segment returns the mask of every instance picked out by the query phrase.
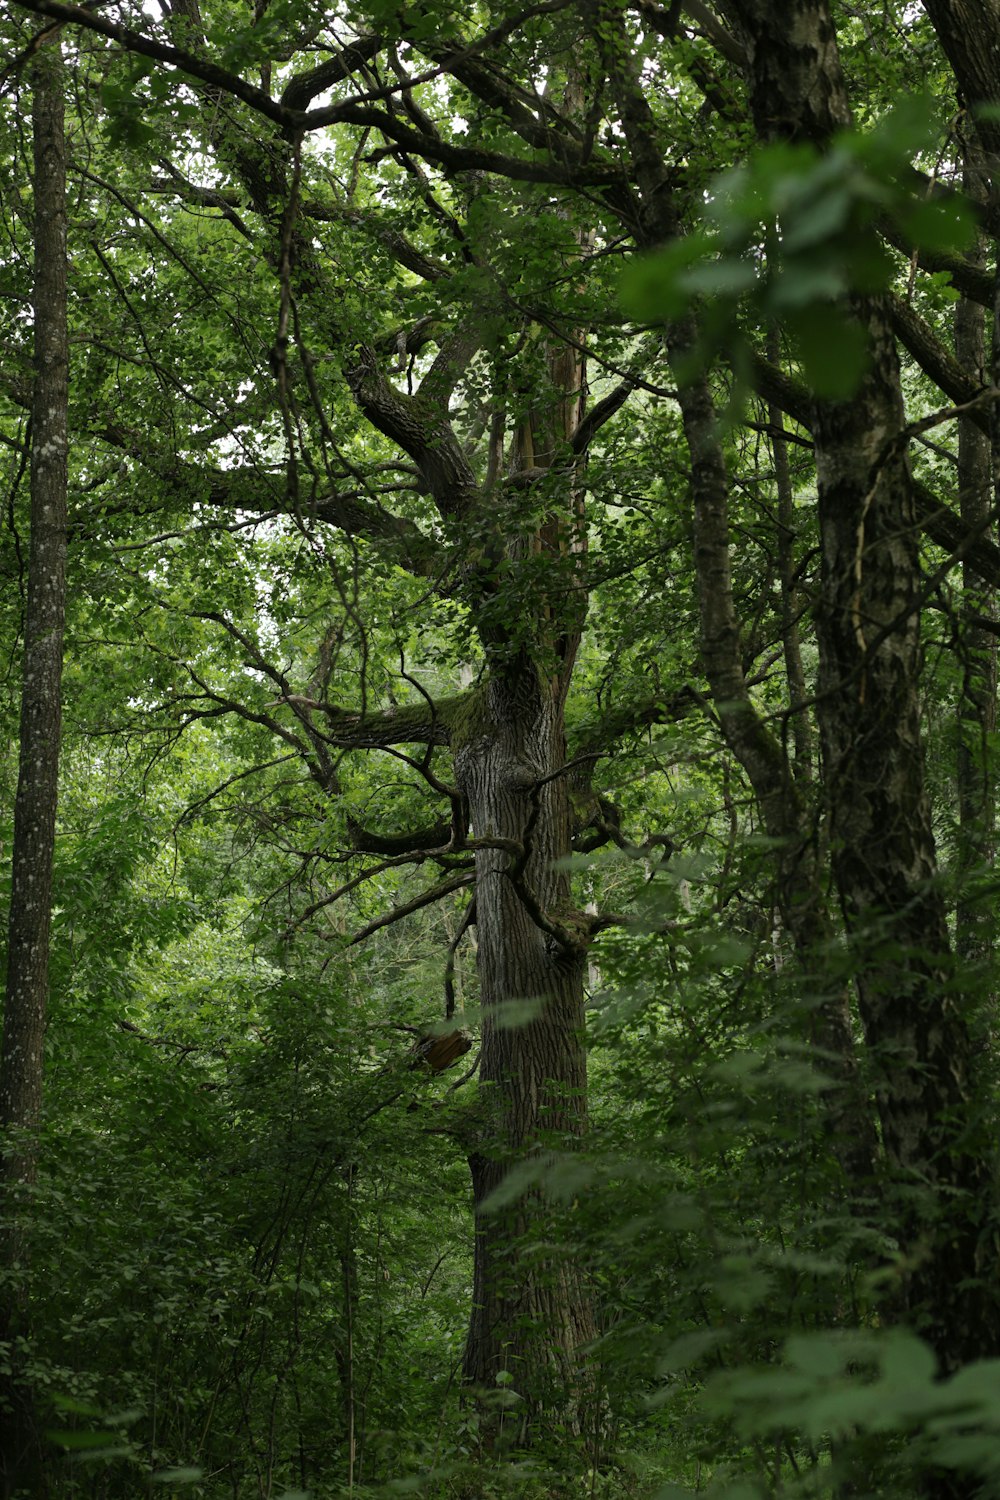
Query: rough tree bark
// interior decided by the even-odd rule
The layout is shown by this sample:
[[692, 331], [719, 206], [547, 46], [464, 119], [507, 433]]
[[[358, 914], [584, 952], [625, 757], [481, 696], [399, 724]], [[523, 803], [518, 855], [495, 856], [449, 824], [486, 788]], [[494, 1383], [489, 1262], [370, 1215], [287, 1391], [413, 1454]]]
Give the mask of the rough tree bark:
[[563, 1150], [577, 1145], [586, 1121], [586, 1061], [584, 1047], [584, 946], [564, 926], [572, 914], [568, 877], [556, 864], [570, 853], [570, 824], [566, 781], [562, 683], [554, 682], [523, 656], [506, 668], [496, 667], [476, 695], [455, 747], [456, 776], [468, 803], [473, 837], [523, 848], [524, 857], [501, 847], [480, 849], [476, 857], [476, 919], [482, 1012], [482, 1117], [476, 1126], [480, 1145], [470, 1156], [477, 1215], [473, 1304], [464, 1367], [468, 1382], [493, 1389], [499, 1371], [508, 1371], [529, 1415], [563, 1406], [570, 1421], [582, 1424], [580, 1350], [595, 1334], [590, 1299], [577, 1267], [521, 1250], [517, 1244], [544, 1207], [537, 1193], [525, 1192], [496, 1212], [483, 1206], [511, 1169], [541, 1149]]
[[[497, 1393], [497, 1376], [507, 1371], [518, 1400], [502, 1421], [486, 1422], [487, 1438], [529, 1442], [556, 1419], [565, 1431], [587, 1435], [601, 1408], [585, 1352], [596, 1331], [586, 1276], [573, 1260], [525, 1248], [527, 1233], [538, 1240], [552, 1210], [542, 1186], [522, 1185], [499, 1206], [486, 1203], [515, 1167], [544, 1167], [548, 1153], [577, 1149], [586, 1126], [586, 1067], [583, 980], [589, 936], [603, 923], [574, 909], [565, 862], [572, 846], [563, 703], [570, 674], [531, 631], [533, 648], [512, 643], [492, 618], [482, 630], [490, 661], [478, 686], [462, 697], [406, 714], [332, 715], [334, 744], [348, 748], [425, 742], [451, 747], [462, 818], [453, 852], [470, 843], [475, 852], [475, 916], [481, 1010], [480, 1097], [463, 1122], [460, 1138], [470, 1158], [475, 1212], [474, 1287], [464, 1366], [465, 1380], [481, 1390]], [[571, 661], [576, 640], [564, 638], [562, 658]]]
[[[775, 843], [777, 905], [804, 971], [814, 980], [820, 976], [834, 935], [817, 858], [815, 830], [803, 784], [809, 781], [807, 760], [794, 770], [784, 747], [757, 713], [746, 682], [732, 583], [729, 511], [730, 482], [722, 440], [722, 428], [707, 376], [690, 374], [699, 335], [694, 311], [671, 325], [666, 341], [678, 375], [677, 399], [689, 455], [701, 659], [725, 741], [745, 772], [758, 802], [765, 831]], [[642, 198], [634, 229], [639, 244], [651, 247], [670, 241], [681, 232], [680, 216], [663, 163], [655, 120], [636, 76], [629, 40], [619, 15], [597, 4], [591, 24], [612, 85]], [[854, 1189], [871, 1179], [876, 1148], [868, 1104], [857, 1070], [847, 989], [822, 983], [811, 1037], [822, 1053], [822, 1066], [839, 1085], [827, 1095], [829, 1135], [847, 1183]]]
[[[537, 526], [529, 536], [497, 535], [495, 546], [513, 560], [526, 554], [547, 560], [548, 593], [536, 599], [531, 643], [513, 649], [508, 633], [481, 632], [490, 670], [454, 748], [457, 780], [467, 802], [473, 834], [513, 841], [523, 852], [513, 858], [490, 848], [477, 853], [476, 894], [477, 957], [483, 1018], [480, 1076], [493, 1140], [470, 1157], [477, 1219], [473, 1307], [464, 1366], [466, 1380], [481, 1387], [494, 1384], [498, 1370], [507, 1369], [525, 1402], [525, 1415], [560, 1408], [563, 1425], [582, 1432], [597, 1411], [579, 1354], [596, 1333], [590, 1294], [579, 1267], [570, 1260], [511, 1254], [545, 1204], [540, 1194], [530, 1193], [497, 1214], [486, 1202], [512, 1165], [544, 1147], [561, 1150], [577, 1146], [585, 1130], [587, 1105], [584, 999], [586, 928], [574, 910], [565, 862], [572, 849], [564, 707], [587, 608], [578, 563], [586, 544], [580, 464], [571, 447], [584, 415], [584, 362], [576, 347], [544, 342], [540, 351], [545, 371], [544, 394], [518, 422], [508, 459], [513, 479], [544, 487], [546, 497]], [[579, 111], [579, 85], [572, 69], [562, 107]], [[526, 1000], [534, 1010], [521, 1024], [509, 1024], [510, 1004]]]
[[0, 1126], [5, 1136], [0, 1181], [5, 1298], [0, 1306], [0, 1338], [12, 1341], [12, 1373], [0, 1390], [0, 1409], [6, 1410], [0, 1443], [0, 1483], [4, 1495], [46, 1492], [32, 1395], [19, 1368], [19, 1343], [29, 1328], [30, 1305], [23, 1220], [24, 1192], [35, 1179], [43, 1086], [43, 1054], [47, 1001], [52, 878], [60, 744], [62, 647], [65, 604], [68, 362], [66, 282], [65, 148], [63, 114], [63, 72], [58, 42], [43, 45], [33, 70], [32, 114], [34, 178], [34, 379], [32, 411], [30, 548], [24, 642], [18, 785], [15, 808], [11, 906], [0, 1078]]
[[[888, 308], [881, 298], [867, 298], [843, 307], [866, 331], [869, 364], [857, 394], [848, 401], [815, 403], [812, 417], [822, 546], [822, 596], [818, 622], [820, 653], [819, 714], [835, 879], [856, 952], [858, 989], [867, 1041], [878, 1069], [877, 1097], [884, 1147], [898, 1191], [897, 1230], [909, 1264], [902, 1289], [908, 1319], [932, 1342], [946, 1370], [997, 1350], [997, 1302], [988, 1271], [996, 1256], [989, 1221], [994, 1198], [992, 1156], [972, 1135], [976, 1116], [975, 1045], [951, 980], [950, 944], [925, 787], [919, 699], [919, 613], [913, 606], [920, 584], [913, 484], [901, 431], [904, 421], [898, 367]], [[823, 143], [851, 119], [833, 23], [824, 0], [732, 0], [726, 5], [745, 42], [752, 108], [759, 135]]]
[[[588, 925], [572, 909], [568, 878], [558, 866], [572, 852], [563, 710], [586, 608], [575, 565], [583, 537], [577, 458], [569, 448], [582, 416], [582, 364], [574, 350], [543, 351], [547, 403], [520, 415], [505, 462], [494, 455], [489, 483], [480, 491], [448, 427], [447, 400], [428, 378], [421, 384], [420, 428], [413, 426], [415, 410], [373, 369], [353, 388], [369, 420], [401, 444], [423, 469], [433, 452], [441, 510], [465, 519], [484, 540], [478, 582], [471, 580], [467, 601], [487, 659], [483, 682], [449, 718], [448, 734], [459, 792], [476, 842], [475, 916], [482, 1016], [480, 1072], [483, 1100], [470, 1154], [475, 1216], [474, 1288], [463, 1374], [470, 1384], [495, 1391], [497, 1374], [507, 1371], [522, 1402], [502, 1423], [506, 1434], [526, 1441], [543, 1412], [569, 1429], [585, 1430], [593, 1390], [580, 1354], [595, 1332], [590, 1296], [578, 1266], [524, 1253], [522, 1243], [530, 1223], [546, 1212], [543, 1192], [526, 1191], [500, 1210], [487, 1204], [510, 1170], [546, 1146], [565, 1150], [579, 1144], [587, 1120], [583, 979]], [[493, 576], [498, 567], [536, 570], [544, 559], [548, 586], [537, 584], [520, 620], [499, 616]], [[491, 438], [495, 449], [503, 445], [499, 427]], [[520, 1003], [536, 1007], [527, 1018]]]

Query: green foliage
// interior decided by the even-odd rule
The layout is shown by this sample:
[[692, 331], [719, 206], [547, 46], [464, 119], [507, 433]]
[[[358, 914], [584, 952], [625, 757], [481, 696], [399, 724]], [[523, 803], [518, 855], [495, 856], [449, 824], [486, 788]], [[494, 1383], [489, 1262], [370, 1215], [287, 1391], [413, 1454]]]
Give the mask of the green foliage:
[[[736, 411], [754, 355], [801, 371], [816, 399], [858, 395], [868, 347], [851, 305], [903, 283], [881, 228], [931, 257], [965, 248], [975, 227], [966, 199], [913, 182], [913, 163], [952, 177], [951, 84], [910, 7], [888, 7], [907, 46], [876, 56], [859, 15], [838, 19], [861, 125], [819, 149], [779, 142], [748, 152], [735, 75], [714, 81], [699, 28], [634, 41], [665, 163], [684, 156], [692, 230], [646, 259], [632, 257], [633, 185], [611, 89], [572, 103], [617, 35], [611, 11], [589, 36], [581, 8], [543, 6], [534, 14], [386, 0], [327, 14], [296, 1], [202, 5], [207, 55], [276, 96], [358, 33], [396, 43], [313, 101], [320, 108], [370, 90], [386, 131], [348, 117], [301, 143], [297, 216], [288, 211], [294, 144], [232, 100], [94, 43], [74, 50], [71, 234], [73, 539], [46, 1106], [38, 1180], [12, 1201], [29, 1225], [30, 1330], [0, 1352], [0, 1374], [24, 1372], [52, 1441], [52, 1500], [127, 1500], [142, 1495], [459, 1500], [801, 1495], [913, 1496], [938, 1469], [1000, 1494], [995, 1363], [940, 1373], [926, 1344], [893, 1323], [902, 1278], [899, 1183], [845, 1184], [827, 1132], [836, 1060], [816, 1042], [820, 1002], [886, 938], [876, 925], [849, 950], [837, 917], [809, 966], [797, 958], [775, 904], [776, 842], [708, 699], [692, 537], [689, 460], [661, 338], [639, 339], [618, 312], [657, 326], [698, 310], [703, 336], [682, 376], [706, 369], [719, 410]], [[428, 908], [413, 904], [472, 854], [442, 838], [402, 856], [377, 844], [461, 820], [457, 760], [445, 745], [353, 745], [343, 726], [438, 704], [522, 666], [525, 696], [566, 668], [566, 786], [579, 851], [564, 861], [577, 908], [617, 915], [588, 951], [589, 1134], [581, 1150], [539, 1131], [486, 1210], [536, 1208], [503, 1273], [583, 1271], [597, 1308], [592, 1419], [556, 1413], [528, 1452], [518, 1448], [525, 1385], [513, 1360], [478, 1403], [462, 1389], [462, 1351], [474, 1287], [468, 1161], [498, 1100], [460, 1066], [439, 1076], [415, 1065], [414, 1044], [464, 1026], [477, 1052], [485, 1023], [509, 1045], [550, 1021], [538, 996], [509, 1001], [501, 1024], [483, 1006], [466, 889]], [[812, 607], [821, 587], [811, 441], [759, 402], [725, 433], [734, 611], [748, 699], [788, 753], [820, 861], [829, 843], [814, 741], [794, 742], [818, 691]], [[30, 371], [30, 191], [23, 91], [19, 111], [4, 108], [0, 414], [4, 847], [16, 783], [16, 691], [27, 555], [24, 390]], [[930, 796], [953, 892], [993, 900], [993, 874], [971, 868], [956, 796], [957, 716], [972, 672], [967, 597], [957, 586], [924, 623]], [[427, 412], [412, 395], [448, 351], [457, 369], [434, 439], [417, 459], [356, 397], [356, 361], [365, 345], [408, 422]], [[622, 398], [582, 455], [566, 443], [555, 360], [585, 352], [588, 409]], [[996, 1089], [989, 961], [980, 953], [942, 983], [942, 998], [975, 1018]], [[435, 504], [427, 478], [442, 457], [446, 420], [483, 498], [466, 516]], [[909, 300], [945, 342], [956, 293], [949, 271], [915, 275]], [[945, 428], [912, 461], [941, 494], [954, 479], [955, 437]], [[569, 143], [550, 181], [526, 181], [565, 105]], [[920, 415], [940, 403], [928, 379], [907, 367], [907, 401]], [[489, 150], [524, 171], [496, 176], [448, 153]], [[437, 140], [426, 161], [392, 141], [391, 121]], [[969, 1111], [970, 1152], [994, 1131], [990, 1099]], [[789, 713], [793, 622], [807, 705]], [[178, 7], [149, 26], [197, 46]], [[930, 1225], [943, 1211], [931, 1185], [907, 1185]], [[875, 1048], [862, 1057], [871, 1096], [885, 1085]], [[987, 776], [997, 749], [985, 730], [974, 745]], [[11, 57], [31, 40], [4, 16]], [[510, 757], [511, 786], [539, 775]]]
[[919, 198], [908, 181], [914, 155], [933, 147], [936, 134], [930, 100], [918, 97], [900, 103], [869, 132], [841, 132], [822, 153], [812, 145], [780, 142], [757, 149], [748, 164], [723, 172], [710, 187], [704, 225], [629, 268], [621, 281], [625, 310], [642, 321], [669, 321], [683, 314], [694, 299], [706, 303], [703, 340], [696, 359], [702, 365], [739, 333], [739, 310], [745, 303], [764, 324], [777, 319], [788, 330], [810, 386], [818, 397], [843, 399], [856, 392], [867, 365], [865, 332], [852, 316], [848, 298], [886, 290], [895, 268], [879, 234], [879, 219], [890, 218], [916, 247], [932, 251], [963, 249], [975, 233], [971, 209], [958, 198]]

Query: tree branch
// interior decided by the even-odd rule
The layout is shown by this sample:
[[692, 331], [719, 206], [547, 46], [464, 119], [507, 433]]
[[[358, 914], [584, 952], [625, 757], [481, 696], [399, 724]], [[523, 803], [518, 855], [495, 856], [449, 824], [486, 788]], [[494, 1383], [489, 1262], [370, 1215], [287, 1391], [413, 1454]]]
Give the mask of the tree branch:
[[445, 849], [452, 843], [453, 828], [450, 821], [442, 821], [430, 826], [403, 834], [383, 835], [366, 829], [352, 817], [347, 817], [347, 829], [352, 848], [359, 852], [396, 856], [414, 852]]
[[306, 110], [315, 96], [349, 77], [377, 54], [384, 45], [383, 39], [375, 34], [358, 39], [315, 67], [293, 77], [281, 94], [280, 103], [286, 110], [299, 111]]
[[416, 911], [441, 899], [451, 893], [474, 884], [475, 878], [475, 871], [470, 869], [440, 882], [409, 902], [395, 908], [358, 931], [348, 942], [346, 946], [351, 947], [363, 941], [377, 931], [400, 920]]
[[395, 707], [380, 712], [360, 714], [345, 710], [333, 704], [298, 694], [287, 694], [267, 706], [272, 708], [285, 703], [296, 712], [303, 708], [321, 713], [327, 717], [330, 727], [324, 738], [329, 744], [346, 749], [385, 749], [396, 745], [416, 743], [446, 745], [450, 742], [451, 727], [467, 702], [467, 695], [461, 694], [450, 698]]
[[412, 458], [442, 516], [455, 517], [466, 514], [479, 497], [478, 483], [467, 457], [447, 419], [447, 407], [440, 407], [436, 401], [406, 396], [391, 386], [379, 368], [373, 350], [360, 348], [355, 366], [346, 372], [346, 377], [361, 410], [371, 423]]
[[[888, 302], [890, 323], [896, 336], [927, 376], [956, 404], [974, 403], [981, 389], [946, 346], [938, 339], [931, 328], [910, 305], [893, 295]], [[990, 411], [974, 405], [964, 414], [989, 437], [991, 430]]]
[[[918, 524], [932, 541], [969, 566], [986, 583], [993, 587], [1000, 587], [1000, 549], [981, 533], [973, 537], [953, 509], [937, 497], [914, 476], [911, 481]], [[755, 352], [753, 359], [755, 387], [761, 395], [807, 429], [812, 425], [812, 398], [806, 387]]]
[[237, 98], [282, 128], [293, 132], [301, 128], [302, 111], [289, 109], [272, 99], [267, 93], [218, 65], [187, 50], [158, 41], [82, 6], [67, 3], [63, 0], [14, 0], [20, 9], [89, 30], [115, 42], [125, 50], [178, 69], [187, 75]]
[[942, 251], [932, 251], [915, 247], [893, 220], [886, 218], [878, 221], [879, 232], [886, 241], [907, 256], [915, 255], [919, 267], [929, 273], [948, 272], [954, 286], [972, 301], [989, 309], [993, 308], [993, 273], [955, 253]]

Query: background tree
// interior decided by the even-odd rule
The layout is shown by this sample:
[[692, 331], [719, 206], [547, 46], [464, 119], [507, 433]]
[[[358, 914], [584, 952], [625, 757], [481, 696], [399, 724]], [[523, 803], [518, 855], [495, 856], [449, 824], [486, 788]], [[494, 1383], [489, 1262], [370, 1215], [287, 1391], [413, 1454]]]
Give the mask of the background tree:
[[0, 1334], [9, 1346], [2, 1399], [9, 1415], [0, 1447], [0, 1483], [6, 1496], [27, 1476], [44, 1493], [35, 1406], [21, 1368], [29, 1305], [26, 1242], [21, 1220], [26, 1210], [26, 1192], [35, 1181], [44, 1071], [44, 1044], [48, 996], [52, 869], [58, 794], [63, 633], [66, 599], [68, 345], [66, 287], [66, 171], [61, 58], [58, 41], [45, 36], [33, 67], [32, 126], [34, 213], [33, 250], [34, 369], [31, 389], [30, 528], [25, 615], [17, 789], [12, 848], [12, 879], [0, 1079], [0, 1125], [7, 1133], [0, 1174], [4, 1284], [0, 1304]]

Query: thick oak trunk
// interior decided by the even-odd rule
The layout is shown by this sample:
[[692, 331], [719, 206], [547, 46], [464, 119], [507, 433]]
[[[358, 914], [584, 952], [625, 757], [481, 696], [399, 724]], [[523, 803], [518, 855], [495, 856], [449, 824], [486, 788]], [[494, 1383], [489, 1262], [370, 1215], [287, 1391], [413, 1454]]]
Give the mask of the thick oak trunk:
[[476, 916], [482, 1012], [481, 1113], [471, 1164], [476, 1215], [474, 1294], [464, 1371], [468, 1382], [493, 1391], [506, 1371], [519, 1398], [502, 1417], [508, 1435], [523, 1441], [535, 1414], [561, 1412], [563, 1421], [582, 1429], [590, 1396], [584, 1349], [595, 1333], [590, 1300], [581, 1269], [572, 1259], [527, 1245], [550, 1237], [539, 1232], [555, 1210], [543, 1187], [530, 1187], [494, 1208], [488, 1201], [512, 1169], [579, 1145], [586, 1123], [586, 1062], [584, 1046], [583, 947], [568, 946], [551, 928], [573, 919], [567, 873], [555, 865], [570, 852], [566, 779], [558, 774], [565, 760], [561, 694], [530, 660], [524, 659], [492, 672], [455, 744], [456, 773], [469, 806], [473, 837], [490, 845], [477, 851]]
[[[583, 366], [579, 351], [561, 344], [527, 349], [545, 370], [544, 397], [517, 416], [519, 429], [504, 460], [504, 410], [496, 411], [486, 478], [480, 485], [470, 454], [452, 427], [448, 401], [481, 336], [474, 316], [446, 337], [414, 397], [388, 377], [376, 347], [353, 347], [354, 331], [336, 325], [329, 311], [337, 306], [336, 282], [314, 258], [308, 238], [291, 225], [287, 274], [301, 305], [323, 303], [320, 325], [353, 346], [345, 377], [358, 407], [371, 425], [400, 447], [417, 467], [423, 486], [447, 523], [473, 522], [476, 562], [466, 570], [465, 587], [492, 672], [469, 714], [440, 712], [430, 725], [414, 723], [412, 737], [452, 745], [458, 784], [476, 837], [501, 843], [477, 854], [475, 906], [483, 1018], [480, 1070], [484, 1111], [470, 1155], [475, 1202], [475, 1290], [464, 1373], [471, 1383], [496, 1390], [496, 1375], [507, 1370], [521, 1399], [503, 1425], [518, 1438], [542, 1409], [580, 1427], [587, 1380], [578, 1351], [594, 1334], [590, 1302], [578, 1268], [527, 1252], [523, 1235], [552, 1210], [542, 1190], [525, 1193], [501, 1212], [483, 1206], [514, 1164], [543, 1149], [578, 1144], [584, 1130], [586, 1077], [583, 1031], [584, 945], [552, 937], [544, 912], [570, 920], [567, 876], [553, 866], [570, 852], [561, 707], [587, 606], [577, 564], [586, 539], [578, 474], [582, 458], [570, 448], [583, 407]], [[232, 157], [257, 211], [267, 219], [291, 198], [291, 147], [275, 149], [262, 176], [244, 140]], [[514, 567], [548, 561], [545, 583], [528, 591], [528, 621], [501, 619], [492, 570], [500, 560]], [[563, 470], [551, 510], [531, 527], [523, 522], [521, 499], [550, 469]], [[340, 719], [346, 745], [408, 742], [395, 715], [386, 740], [366, 738], [363, 724]], [[378, 535], [407, 524], [379, 509]], [[194, 5], [183, 4], [187, 30], [200, 30]], [[572, 113], [576, 84], [569, 82], [561, 107]], [[523, 1021], [518, 1002], [537, 1001], [537, 1013]], [[445, 576], [438, 557], [428, 572]]]

